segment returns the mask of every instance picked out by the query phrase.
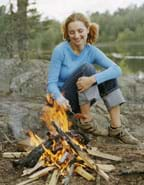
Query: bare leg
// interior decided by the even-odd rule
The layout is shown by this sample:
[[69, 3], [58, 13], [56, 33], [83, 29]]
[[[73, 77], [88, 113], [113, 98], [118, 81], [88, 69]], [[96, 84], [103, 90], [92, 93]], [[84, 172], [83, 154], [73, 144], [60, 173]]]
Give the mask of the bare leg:
[[80, 121], [80, 128], [84, 129], [87, 133], [90, 133], [94, 135], [100, 135], [107, 136], [108, 134], [108, 129], [105, 129], [99, 125], [97, 121], [94, 119], [92, 118], [94, 118], [90, 111], [90, 104], [88, 103], [86, 103], [80, 106], [81, 112], [83, 116], [82, 120], [81, 118]]
[[83, 116], [83, 120], [84, 122], [88, 122], [92, 120], [92, 116], [90, 112], [90, 103], [85, 103], [87, 104], [82, 104], [80, 107], [81, 113]]
[[119, 138], [122, 142], [129, 144], [139, 144], [140, 142], [139, 140], [134, 137], [125, 129], [121, 126], [120, 113], [120, 106], [115, 106], [117, 107], [114, 107], [109, 111], [111, 119], [111, 127], [109, 129], [109, 135], [112, 136]]
[[112, 128], [116, 128], [121, 127], [120, 112], [120, 106], [118, 106], [120, 105], [116, 106], [110, 109], [109, 114], [110, 114], [111, 122], [111, 126]]

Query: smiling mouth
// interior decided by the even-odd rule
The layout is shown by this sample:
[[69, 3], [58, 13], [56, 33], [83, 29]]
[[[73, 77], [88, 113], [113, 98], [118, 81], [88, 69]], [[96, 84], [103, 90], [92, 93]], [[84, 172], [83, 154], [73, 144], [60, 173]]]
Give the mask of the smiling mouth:
[[80, 38], [79, 40], [75, 40], [75, 42], [80, 42], [81, 40]]

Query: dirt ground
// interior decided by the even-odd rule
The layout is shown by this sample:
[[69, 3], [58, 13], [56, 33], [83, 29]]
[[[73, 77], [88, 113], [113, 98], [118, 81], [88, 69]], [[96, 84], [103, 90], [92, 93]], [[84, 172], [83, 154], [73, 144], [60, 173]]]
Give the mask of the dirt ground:
[[[96, 158], [92, 158], [98, 163], [108, 164], [112, 164], [114, 165], [116, 169], [108, 174], [110, 177], [110, 181], [108, 184], [104, 179], [97, 177], [95, 182], [93, 181], [88, 181], [81, 177], [75, 174], [72, 176], [71, 180], [70, 185], [107, 185], [105, 184], [114, 185], [144, 185], [144, 149], [137, 147], [139, 146], [126, 145], [121, 143], [115, 139], [107, 137], [99, 137], [95, 138], [92, 138], [90, 145], [98, 148], [98, 150], [102, 151], [102, 152], [122, 157], [122, 161], [118, 162], [116, 162], [104, 159]], [[20, 170], [15, 169], [12, 164], [13, 159], [8, 159], [2, 158], [2, 153], [5, 152], [13, 152], [17, 150], [17, 147], [15, 143], [11, 143], [7, 141], [5, 137], [0, 136], [0, 185], [15, 185], [25, 180], [27, 180], [27, 177], [21, 177], [22, 171], [24, 169], [18, 169]], [[31, 185], [44, 185], [47, 177], [45, 176], [34, 182], [28, 184]], [[58, 184], [58, 185], [62, 184], [60, 180]], [[11, 141], [13, 141], [12, 137], [11, 139], [10, 137]], [[93, 173], [95, 172], [90, 172]]]

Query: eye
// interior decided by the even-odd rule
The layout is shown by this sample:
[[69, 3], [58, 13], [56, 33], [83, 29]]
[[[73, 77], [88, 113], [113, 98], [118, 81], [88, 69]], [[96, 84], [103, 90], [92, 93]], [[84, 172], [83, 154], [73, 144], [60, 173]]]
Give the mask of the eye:
[[82, 29], [77, 30], [80, 32], [78, 33], [82, 33], [84, 30]]
[[74, 31], [69, 31], [69, 34], [72, 34], [70, 35], [74, 34]]

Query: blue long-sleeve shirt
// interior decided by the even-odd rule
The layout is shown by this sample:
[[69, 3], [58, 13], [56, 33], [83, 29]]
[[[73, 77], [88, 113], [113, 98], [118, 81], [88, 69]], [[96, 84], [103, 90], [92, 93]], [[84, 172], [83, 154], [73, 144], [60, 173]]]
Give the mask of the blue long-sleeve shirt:
[[48, 72], [48, 81], [47, 92], [51, 94], [52, 94], [55, 99], [59, 98], [61, 95], [60, 89], [59, 88], [63, 86], [64, 82], [69, 78], [72, 73], [82, 65], [86, 63], [95, 64], [96, 64], [104, 68], [105, 70], [95, 74], [95, 76], [97, 84], [99, 84], [107, 80], [113, 79], [114, 78], [118, 78], [121, 74], [121, 70], [119, 66], [117, 65], [110, 59], [99, 49], [92, 45], [88, 44], [86, 45], [79, 55], [76, 55], [73, 51], [69, 43], [70, 42], [64, 41], [55, 47], [51, 59], [51, 61]]

